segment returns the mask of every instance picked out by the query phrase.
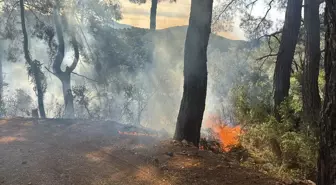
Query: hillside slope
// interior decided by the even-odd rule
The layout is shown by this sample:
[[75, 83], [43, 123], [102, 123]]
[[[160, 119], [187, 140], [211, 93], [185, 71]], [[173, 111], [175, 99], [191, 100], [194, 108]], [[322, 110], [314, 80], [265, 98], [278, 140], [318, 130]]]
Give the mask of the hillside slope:
[[[152, 31], [148, 29], [138, 28], [134, 27], [122, 29], [113, 29], [112, 27], [99, 25], [92, 25], [93, 34], [95, 38], [95, 43], [93, 45], [97, 46], [95, 50], [101, 61], [106, 65], [105, 69], [114, 69], [119, 65], [124, 65], [136, 69], [144, 63], [151, 61], [151, 54], [154, 53], [154, 60], [158, 60], [159, 63], [166, 62], [175, 63], [183, 61], [184, 52], [184, 45], [188, 26], [171, 27], [166, 29]], [[225, 53], [231, 48], [242, 47], [246, 47], [248, 46], [246, 41], [232, 40], [213, 34], [211, 34], [208, 47], [208, 56], [213, 52]]]

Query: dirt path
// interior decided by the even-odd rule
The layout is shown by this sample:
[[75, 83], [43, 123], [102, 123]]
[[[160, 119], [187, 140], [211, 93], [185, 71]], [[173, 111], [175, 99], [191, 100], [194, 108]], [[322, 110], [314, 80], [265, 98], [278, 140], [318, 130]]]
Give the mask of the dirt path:
[[[79, 120], [41, 120], [37, 123], [28, 119], [10, 119], [8, 120], [0, 120], [0, 185], [121, 185], [125, 184], [162, 185], [172, 184], [177, 185], [204, 185], [208, 184], [239, 185], [268, 185], [283, 184], [252, 169], [247, 169], [236, 164], [229, 156], [215, 154], [209, 151], [200, 151], [196, 148], [182, 146], [170, 141], [159, 142], [159, 137], [144, 136], [120, 135], [118, 131], [132, 131], [132, 128], [113, 122], [95, 122]], [[136, 129], [139, 133], [144, 132]]]
[[150, 137], [140, 136], [119, 136], [118, 131], [123, 129], [121, 125], [111, 122], [104, 122], [98, 123], [79, 121], [40, 120], [38, 125], [31, 120], [19, 119], [0, 120], [0, 184], [9, 185], [25, 185], [29, 184], [36, 185], [61, 185], [118, 184], [127, 184], [131, 181], [135, 181], [139, 184], [162, 184], [152, 176], [151, 168], [147, 167], [151, 160], [145, 158], [139, 159], [140, 155], [135, 155], [132, 151], [137, 147], [146, 146], [155, 144], [156, 140]]

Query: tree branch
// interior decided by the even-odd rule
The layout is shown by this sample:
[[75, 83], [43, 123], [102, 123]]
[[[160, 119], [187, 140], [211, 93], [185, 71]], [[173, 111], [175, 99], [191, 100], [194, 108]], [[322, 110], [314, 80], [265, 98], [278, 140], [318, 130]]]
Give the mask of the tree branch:
[[77, 65], [79, 60], [79, 52], [78, 43], [75, 36], [73, 34], [72, 39], [72, 43], [74, 51], [75, 54], [73, 64], [72, 62], [71, 66], [66, 68], [66, 72], [70, 73], [73, 72]]
[[279, 42], [280, 44], [280, 40], [275, 35], [282, 32], [281, 31], [275, 32], [271, 34], [270, 35], [269, 37], [268, 35], [268, 40], [269, 54], [256, 59], [257, 60], [263, 60], [262, 64], [259, 67], [259, 69], [260, 71], [266, 61], [269, 57], [274, 57], [278, 55], [278, 53], [273, 53], [273, 49], [274, 50], [271, 46], [271, 36], [275, 37]]
[[[75, 72], [70, 72], [73, 74], [86, 79], [91, 81], [99, 83], [98, 82], [98, 81], [85, 76], [77, 73]], [[45, 67], [46, 70], [52, 74], [56, 76], [57, 76], [57, 74], [51, 71], [49, 68]]]
[[269, 7], [266, 12], [264, 16], [260, 21], [255, 29], [256, 32], [259, 28], [262, 22], [265, 21], [267, 16], [269, 12], [272, 8], [272, 4], [274, 1], [275, 0], [271, 0], [268, 4]]
[[37, 21], [42, 22], [33, 10], [28, 6], [27, 7], [29, 10], [34, 16]]
[[255, 0], [245, 6], [247, 8], [252, 5], [253, 7], [258, 0]]
[[[21, 3], [21, 1], [18, 1], [14, 3], [11, 9], [11, 11], [10, 11], [6, 21], [6, 26], [8, 23], [9, 19], [11, 16], [14, 10], [18, 3]], [[20, 4], [20, 6], [21, 6], [21, 5]], [[21, 8], [20, 7], [20, 9], [21, 9]]]
[[217, 23], [222, 15], [224, 14], [229, 7], [230, 6], [237, 0], [231, 0], [219, 14], [215, 20], [214, 19], [213, 24]]
[[268, 57], [273, 57], [277, 56], [277, 53], [271, 53], [267, 55], [266, 55], [256, 59], [256, 60], [260, 60], [270, 58]]
[[282, 30], [278, 31], [277, 31], [270, 34], [266, 34], [258, 38], [258, 40], [259, 40], [265, 37], [274, 37], [280, 44], [280, 40], [279, 37], [276, 36], [281, 33], [282, 33]]
[[49, 69], [50, 68], [45, 67], [46, 70], [52, 74], [56, 76], [58, 75]]
[[77, 73], [75, 72], [71, 72], [71, 73], [80, 77], [82, 77], [86, 79], [91, 81], [99, 83], [98, 82], [98, 81], [85, 76]]

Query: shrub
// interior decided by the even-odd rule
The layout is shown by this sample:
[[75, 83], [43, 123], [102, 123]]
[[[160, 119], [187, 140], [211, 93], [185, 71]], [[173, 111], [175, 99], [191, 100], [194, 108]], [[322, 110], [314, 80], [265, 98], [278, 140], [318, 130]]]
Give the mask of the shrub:
[[271, 88], [258, 91], [254, 88], [263, 88], [244, 85], [234, 88], [231, 94], [235, 114], [236, 122], [240, 123], [245, 132], [240, 139], [243, 147], [247, 149], [254, 160], [245, 162], [244, 165], [256, 165], [264, 172], [280, 178], [306, 178], [314, 180], [314, 174], [316, 166], [317, 150], [317, 141], [309, 127], [301, 121], [302, 104], [299, 89], [300, 89], [296, 79], [292, 79], [292, 89], [288, 98], [280, 105], [280, 114], [282, 118], [281, 122], [277, 122], [272, 113]]

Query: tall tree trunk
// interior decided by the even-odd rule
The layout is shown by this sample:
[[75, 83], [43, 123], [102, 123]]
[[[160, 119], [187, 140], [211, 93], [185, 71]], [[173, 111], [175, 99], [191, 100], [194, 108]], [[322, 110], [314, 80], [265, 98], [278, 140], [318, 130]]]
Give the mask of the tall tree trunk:
[[325, 17], [325, 23], [327, 28], [325, 36], [325, 56], [324, 60], [325, 74], [325, 79], [326, 83], [325, 88], [325, 94], [323, 106], [322, 111], [322, 117], [320, 125], [320, 133], [321, 131], [320, 140], [319, 162], [318, 165], [318, 185], [336, 185], [336, 61], [336, 0], [326, 0]]
[[320, 55], [321, 57], [320, 48], [320, 29], [319, 8], [320, 0], [305, 0], [304, 13], [304, 23], [306, 31], [306, 35], [305, 54], [305, 59], [303, 71], [303, 82], [302, 86], [303, 106], [304, 118], [305, 122], [309, 123], [315, 128], [317, 128], [317, 124], [319, 119], [319, 115], [321, 103], [319, 92], [318, 81], [319, 71]]
[[151, 2], [150, 17], [150, 28], [151, 30], [155, 30], [156, 28], [156, 20], [157, 10], [158, 0], [152, 0]]
[[3, 53], [0, 53], [0, 118], [4, 117], [5, 116], [4, 109], [4, 104], [3, 93], [4, 87], [3, 72], [3, 67], [2, 69], [3, 65], [2, 60], [3, 59], [1, 54]]
[[207, 83], [207, 49], [211, 27], [212, 8], [213, 0], [191, 0], [191, 9], [188, 28], [186, 37], [184, 53], [184, 89], [177, 121], [174, 139], [182, 141], [184, 139], [198, 146], [200, 138], [200, 132], [205, 106]]
[[42, 118], [46, 118], [46, 115], [44, 107], [44, 95], [43, 86], [41, 81], [40, 72], [41, 74], [40, 67], [40, 62], [36, 60], [35, 59], [32, 63], [32, 68], [35, 81], [35, 84], [37, 93], [38, 103], [38, 107], [41, 119]]
[[0, 102], [4, 101], [3, 100], [3, 90], [4, 86], [3, 73], [3, 66], [2, 59], [3, 59], [1, 54], [3, 53], [0, 53]]
[[21, 21], [21, 25], [24, 38], [23, 44], [24, 54], [26, 61], [33, 71], [31, 75], [33, 75], [35, 86], [37, 92], [39, 111], [40, 111], [40, 115], [42, 118], [46, 118], [46, 116], [44, 108], [44, 104], [43, 95], [44, 91], [41, 89], [43, 88], [42, 86], [40, 72], [41, 74], [40, 67], [39, 65], [38, 67], [37, 61], [32, 61], [29, 51], [29, 47], [27, 30], [26, 29], [24, 9], [24, 4], [23, 0], [20, 0], [20, 5]]
[[279, 51], [277, 56], [276, 65], [274, 73], [274, 100], [275, 112], [279, 120], [281, 118], [277, 114], [277, 109], [283, 100], [288, 96], [289, 92], [290, 84], [290, 80], [292, 63], [300, 29], [301, 17], [302, 0], [288, 0], [286, 11], [285, 20], [282, 32], [282, 36]]
[[[150, 18], [150, 30], [153, 31], [151, 35], [151, 41], [152, 39], [151, 45], [151, 49], [149, 55], [149, 59], [150, 63], [153, 63], [154, 61], [155, 43], [155, 37], [154, 33], [156, 29], [156, 20], [157, 10], [158, 0], [153, 0], [151, 1]], [[152, 80], [151, 78], [150, 80]]]

